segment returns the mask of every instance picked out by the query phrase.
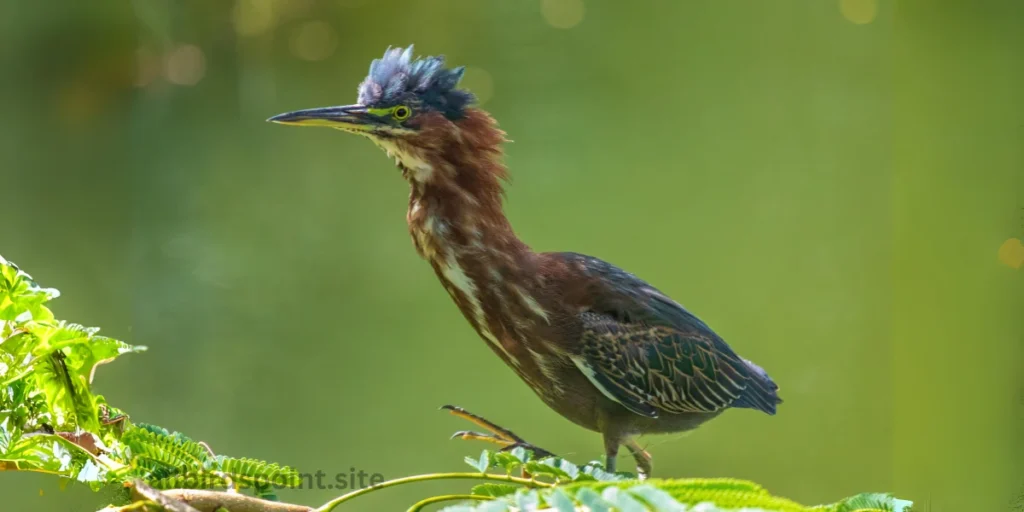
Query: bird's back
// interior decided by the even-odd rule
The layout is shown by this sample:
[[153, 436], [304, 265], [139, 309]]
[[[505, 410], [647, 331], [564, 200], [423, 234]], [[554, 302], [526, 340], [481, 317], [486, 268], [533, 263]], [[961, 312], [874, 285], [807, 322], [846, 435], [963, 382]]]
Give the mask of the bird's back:
[[576, 253], [561, 252], [542, 254], [550, 263], [544, 266], [564, 275], [556, 281], [564, 283], [559, 295], [577, 307], [582, 328], [580, 347], [582, 354], [575, 362], [601, 392], [635, 413], [653, 418], [670, 414], [691, 413], [716, 413], [728, 407], [751, 408], [773, 415], [782, 401], [778, 396], [778, 386], [761, 367], [739, 356], [711, 328], [681, 305], [642, 279], [600, 259]]

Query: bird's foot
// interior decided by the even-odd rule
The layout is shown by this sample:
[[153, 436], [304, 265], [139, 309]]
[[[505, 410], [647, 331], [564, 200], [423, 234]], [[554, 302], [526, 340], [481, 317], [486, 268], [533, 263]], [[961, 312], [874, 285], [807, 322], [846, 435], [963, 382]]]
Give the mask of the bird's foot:
[[639, 444], [636, 440], [631, 439], [624, 443], [627, 448], [636, 461], [637, 473], [638, 480], [645, 480], [649, 478], [653, 469], [652, 456], [644, 449]]
[[459, 431], [452, 435], [452, 439], [476, 440], [488, 442], [501, 446], [500, 451], [510, 451], [516, 448], [522, 448], [532, 452], [535, 457], [549, 457], [555, 455], [551, 452], [529, 443], [511, 431], [492, 422], [478, 415], [472, 413], [460, 407], [449, 405], [445, 405], [440, 409], [449, 411], [451, 414], [471, 422], [489, 431], [489, 433], [484, 433], [472, 431]]

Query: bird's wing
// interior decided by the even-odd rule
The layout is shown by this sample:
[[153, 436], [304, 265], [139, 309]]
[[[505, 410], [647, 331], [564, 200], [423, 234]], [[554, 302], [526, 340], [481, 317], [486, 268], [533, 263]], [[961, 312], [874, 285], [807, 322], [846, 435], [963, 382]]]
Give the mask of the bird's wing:
[[762, 369], [740, 357], [709, 327], [679, 304], [637, 277], [598, 259], [573, 254], [572, 258], [585, 258], [582, 267], [594, 284], [590, 290], [591, 304], [579, 315], [582, 325], [581, 354], [574, 362], [605, 395], [637, 414], [656, 418], [661, 413], [712, 413], [731, 406], [754, 408], [772, 414], [780, 401], [776, 394], [777, 387]]

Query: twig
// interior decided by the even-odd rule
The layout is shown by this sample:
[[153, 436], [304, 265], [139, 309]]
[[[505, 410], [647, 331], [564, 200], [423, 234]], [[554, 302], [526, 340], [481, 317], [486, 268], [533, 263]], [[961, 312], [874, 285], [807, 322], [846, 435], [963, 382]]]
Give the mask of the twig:
[[551, 487], [555, 485], [535, 480], [516, 477], [508, 475], [499, 475], [483, 473], [462, 472], [464, 473], [439, 473], [419, 475], [395, 479], [353, 491], [332, 500], [317, 508], [312, 512], [330, 512], [339, 504], [364, 494], [385, 488], [409, 483], [436, 480], [453, 479], [475, 479], [497, 481], [518, 484], [533, 488], [540, 487]]
[[201, 512], [188, 504], [166, 495], [155, 489], [138, 479], [132, 483], [133, 489], [133, 495], [137, 498], [149, 500], [156, 503], [168, 512]]
[[231, 492], [203, 490], [179, 489], [162, 491], [163, 495], [187, 504], [196, 512], [214, 512], [221, 508], [236, 512], [311, 512], [313, 508], [306, 506], [265, 500], [247, 495]]
[[495, 499], [494, 497], [481, 495], [467, 494], [452, 494], [432, 497], [421, 500], [410, 507], [406, 512], [419, 512], [427, 506], [432, 504], [446, 501], [465, 500], [487, 501]]

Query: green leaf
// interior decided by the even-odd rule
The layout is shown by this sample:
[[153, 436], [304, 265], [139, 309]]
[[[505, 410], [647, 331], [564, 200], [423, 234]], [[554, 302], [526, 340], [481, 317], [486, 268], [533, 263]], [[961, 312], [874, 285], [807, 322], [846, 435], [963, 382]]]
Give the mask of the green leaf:
[[835, 507], [836, 512], [840, 512], [855, 511], [863, 509], [868, 510], [879, 510], [887, 512], [900, 512], [906, 510], [912, 503], [905, 500], [897, 500], [892, 495], [885, 493], [863, 493], [851, 497], [841, 501]]
[[217, 463], [215, 467], [235, 481], [240, 487], [251, 487], [272, 486], [280, 488], [293, 488], [301, 486], [301, 477], [297, 471], [289, 467], [254, 459], [217, 456]]
[[576, 508], [572, 499], [560, 488], [555, 488], [546, 498], [546, 503], [550, 506], [554, 508], [559, 512], [575, 512]]
[[59, 292], [55, 289], [41, 287], [26, 273], [22, 271], [14, 264], [0, 256], [0, 320], [8, 321], [49, 320], [53, 318], [52, 313], [42, 304], [59, 296]]
[[486, 473], [492, 464], [492, 457], [491, 452], [484, 449], [478, 459], [467, 457], [465, 458], [465, 462], [482, 473]]
[[121, 442], [127, 450], [129, 458], [133, 465], [137, 464], [136, 459], [140, 459], [155, 462], [157, 468], [162, 467], [171, 468], [175, 470], [172, 474], [190, 471], [198, 472], [206, 468], [206, 463], [212, 459], [204, 447], [193, 441], [174, 436], [157, 433], [145, 428], [136, 427], [129, 430], [122, 436]]
[[491, 463], [492, 467], [496, 467], [504, 469], [506, 473], [510, 474], [517, 469], [522, 466], [522, 460], [509, 452], [497, 452], [492, 454], [492, 459]]
[[514, 494], [514, 502], [519, 511], [525, 512], [528, 511], [536, 511], [539, 505], [540, 500], [536, 491], [521, 488]]
[[615, 508], [617, 512], [647, 512], [646, 507], [639, 501], [617, 487], [608, 487], [601, 493], [602, 499], [612, 504]]
[[509, 509], [509, 504], [502, 500], [490, 500], [492, 501], [487, 501], [480, 504], [475, 508], [474, 512], [507, 512]]
[[559, 479], [574, 480], [579, 474], [579, 468], [574, 464], [564, 459], [555, 457], [550, 457], [537, 461], [530, 461], [526, 463], [525, 468], [531, 474], [537, 476], [548, 476]]
[[77, 445], [57, 435], [36, 433], [23, 434], [15, 428], [10, 428], [6, 423], [0, 424], [0, 467], [12, 467], [18, 470], [44, 472], [89, 483], [95, 490], [105, 482], [108, 468], [94, 463], [92, 456]]
[[576, 499], [583, 505], [587, 507], [592, 512], [610, 512], [610, 504], [604, 500], [602, 498], [595, 490], [585, 487], [580, 489], [577, 493]]
[[598, 461], [592, 461], [581, 468], [580, 472], [575, 479], [575, 481], [585, 481], [594, 480], [602, 482], [609, 482], [627, 480], [631, 478], [625, 474], [610, 473], [604, 470], [603, 464]]
[[56, 426], [68, 430], [80, 428], [93, 432], [99, 432], [99, 423], [96, 399], [89, 389], [96, 366], [112, 360], [121, 354], [142, 351], [145, 347], [132, 346], [111, 338], [96, 335], [97, 329], [64, 322], [33, 322], [23, 324], [19, 333], [4, 341], [0, 349], [16, 361], [29, 361], [16, 370], [6, 372], [3, 385], [9, 385], [31, 375], [34, 380], [33, 384], [45, 395], [48, 410], [54, 417]]
[[528, 452], [526, 449], [521, 446], [515, 446], [509, 453], [521, 462], [524, 463], [532, 458], [532, 452]]
[[656, 488], [650, 485], [645, 484], [631, 487], [628, 491], [633, 495], [660, 512], [685, 512], [686, 508], [665, 491]]
[[506, 496], [514, 494], [519, 488], [518, 486], [510, 484], [484, 483], [472, 487], [471, 494], [483, 496], [498, 497]]

